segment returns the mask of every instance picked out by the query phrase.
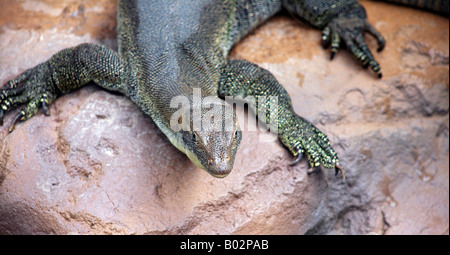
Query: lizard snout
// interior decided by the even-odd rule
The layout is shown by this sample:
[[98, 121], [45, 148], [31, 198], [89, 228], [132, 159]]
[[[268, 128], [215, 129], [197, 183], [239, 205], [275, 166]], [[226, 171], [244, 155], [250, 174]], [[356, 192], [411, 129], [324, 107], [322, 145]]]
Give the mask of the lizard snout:
[[208, 161], [208, 166], [207, 171], [212, 175], [218, 178], [222, 178], [226, 177], [231, 171], [233, 166], [232, 162], [230, 165], [230, 159], [227, 155], [227, 157], [221, 158], [210, 157]]

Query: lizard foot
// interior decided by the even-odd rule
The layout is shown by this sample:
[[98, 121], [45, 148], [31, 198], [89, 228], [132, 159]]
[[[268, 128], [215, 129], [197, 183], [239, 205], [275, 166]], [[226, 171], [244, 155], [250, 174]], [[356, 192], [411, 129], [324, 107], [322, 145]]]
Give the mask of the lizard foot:
[[381, 68], [376, 60], [375, 60], [364, 39], [364, 32], [367, 32], [373, 36], [374, 36], [378, 43], [378, 47], [377, 51], [382, 51], [385, 45], [385, 40], [377, 30], [367, 21], [364, 9], [358, 8], [341, 14], [329, 22], [322, 32], [322, 47], [327, 48], [331, 45], [331, 54], [330, 58], [333, 59], [339, 48], [342, 40], [344, 42], [349, 50], [360, 62], [365, 68], [370, 67], [380, 79], [382, 76]]
[[289, 165], [294, 165], [301, 161], [303, 157], [303, 153], [307, 155], [308, 160], [310, 167], [314, 170], [308, 171], [308, 174], [315, 172], [322, 166], [326, 168], [334, 168], [336, 172], [336, 176], [340, 171], [344, 180], [345, 178], [345, 170], [340, 166], [337, 154], [332, 148], [328, 139], [327, 136], [313, 125], [295, 114], [286, 126], [289, 127], [279, 135], [281, 141], [291, 152], [296, 157]]
[[0, 126], [2, 126], [5, 113], [16, 107], [17, 105], [26, 104], [26, 105], [13, 119], [9, 128], [9, 132], [13, 131], [17, 123], [17, 122], [26, 120], [32, 117], [37, 111], [40, 106], [42, 107], [45, 115], [49, 116], [50, 112], [47, 106], [53, 102], [56, 97], [56, 91], [51, 74], [49, 65], [46, 62], [33, 68], [29, 69], [20, 75], [18, 77], [7, 82], [3, 88], [0, 88]]

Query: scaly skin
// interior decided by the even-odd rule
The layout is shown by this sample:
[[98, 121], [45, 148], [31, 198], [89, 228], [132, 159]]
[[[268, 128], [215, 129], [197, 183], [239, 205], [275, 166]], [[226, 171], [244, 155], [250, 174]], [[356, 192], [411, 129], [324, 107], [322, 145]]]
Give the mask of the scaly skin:
[[[296, 164], [306, 152], [310, 166], [316, 169], [320, 166], [341, 170], [338, 158], [325, 134], [295, 113], [290, 99], [286, 91], [268, 71], [246, 61], [238, 60], [228, 61], [227, 56], [233, 45], [257, 26], [284, 8], [315, 26], [323, 29], [323, 45], [332, 45], [332, 57], [342, 41], [364, 66], [369, 66], [381, 77], [381, 69], [364, 43], [363, 34], [366, 30], [376, 37], [382, 50], [385, 40], [367, 21], [364, 9], [356, 0], [204, 0], [172, 1], [152, 0], [121, 0], [118, 7], [119, 52], [93, 44], [84, 44], [58, 52], [47, 61], [25, 72], [7, 83], [0, 91], [0, 125], [5, 113], [22, 103], [27, 104], [13, 119], [9, 131], [13, 130], [17, 122], [29, 119], [42, 107], [45, 114], [49, 114], [48, 107], [57, 97], [93, 81], [105, 89], [121, 92], [132, 100], [149, 116], [176, 147], [182, 151], [196, 164], [217, 177], [224, 177], [231, 171], [238, 146], [241, 140], [241, 134], [234, 111], [229, 117], [231, 121], [226, 125], [224, 114], [215, 116], [220, 130], [213, 129], [214, 125], [204, 125], [198, 130], [195, 116], [199, 116], [201, 120], [210, 118], [210, 109], [227, 109], [230, 105], [218, 97], [237, 96], [258, 98], [275, 96], [278, 100], [278, 118], [266, 119], [269, 126], [277, 130], [279, 139], [296, 158]], [[269, 116], [271, 104], [267, 102], [252, 108], [258, 115], [262, 106], [266, 107], [265, 116]], [[198, 103], [204, 102], [209, 98], [209, 108]], [[177, 104], [171, 105], [176, 98], [183, 98]], [[174, 128], [174, 122], [182, 128]]]

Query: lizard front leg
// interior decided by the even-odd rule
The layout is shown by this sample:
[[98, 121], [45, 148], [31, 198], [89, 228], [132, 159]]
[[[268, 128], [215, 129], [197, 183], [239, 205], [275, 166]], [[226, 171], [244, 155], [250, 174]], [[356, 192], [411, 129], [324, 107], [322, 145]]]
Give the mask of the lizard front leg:
[[114, 51], [105, 47], [92, 44], [82, 44], [75, 47], [65, 49], [55, 54], [47, 61], [27, 70], [15, 78], [7, 82], [4, 87], [0, 88], [0, 125], [3, 125], [3, 120], [5, 113], [20, 104], [27, 104], [14, 118], [9, 128], [9, 132], [12, 132], [17, 122], [26, 120], [35, 115], [39, 107], [42, 107], [45, 115], [51, 114], [47, 107], [59, 96], [78, 88], [92, 81], [107, 89], [125, 92], [121, 85], [121, 79], [123, 71], [123, 66], [119, 57]]
[[[223, 69], [218, 91], [219, 97], [224, 97], [229, 96], [247, 98], [250, 96], [257, 101], [264, 102], [264, 100], [259, 100], [260, 97], [276, 97], [278, 115], [276, 119], [264, 120], [268, 125], [276, 128], [278, 137], [284, 146], [296, 157], [292, 164], [296, 164], [301, 160], [304, 153], [307, 155], [309, 164], [315, 171], [321, 166], [328, 168], [335, 168], [337, 174], [340, 170], [344, 179], [345, 175], [344, 169], [340, 167], [338, 156], [332, 148], [326, 135], [309, 122], [296, 114], [293, 109], [291, 100], [287, 92], [270, 72], [252, 63], [245, 60], [230, 60]], [[270, 118], [272, 110], [270, 100], [265, 100], [266, 104], [256, 106], [265, 109], [265, 117]], [[249, 108], [252, 108], [261, 120], [260, 111], [256, 109], [250, 103]]]

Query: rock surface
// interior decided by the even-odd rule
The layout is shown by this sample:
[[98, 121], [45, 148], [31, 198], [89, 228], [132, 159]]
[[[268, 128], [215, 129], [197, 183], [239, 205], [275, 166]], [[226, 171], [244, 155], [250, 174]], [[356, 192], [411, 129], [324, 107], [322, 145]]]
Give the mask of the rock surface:
[[[378, 81], [371, 72], [362, 69], [345, 50], [341, 50], [333, 62], [329, 62], [329, 53], [320, 47], [321, 32], [282, 14], [267, 22], [235, 47], [230, 57], [248, 59], [270, 70], [290, 93], [296, 111], [328, 134], [347, 171], [346, 182], [334, 177], [334, 172], [326, 169], [321, 173], [308, 176], [306, 161], [292, 168], [287, 164], [292, 158], [278, 142], [266, 142], [267, 134], [262, 131], [245, 131], [233, 171], [226, 179], [216, 179], [194, 165], [181, 153], [173, 147], [150, 119], [125, 97], [105, 92], [92, 84], [58, 99], [51, 107], [51, 117], [45, 117], [41, 111], [33, 118], [17, 126], [15, 131], [8, 135], [7, 125], [0, 128], [0, 234], [327, 234], [449, 234], [449, 22], [446, 18], [412, 9], [376, 2], [363, 2], [372, 23], [387, 39], [386, 50], [374, 54], [383, 69], [384, 78]], [[87, 1], [27, 1], [0, 2], [0, 84], [45, 60], [59, 50], [85, 42], [94, 42], [116, 47], [116, 5], [107, 0]], [[376, 48], [376, 41], [368, 36], [367, 41], [372, 49]], [[16, 110], [6, 116], [5, 123], [10, 122]], [[242, 108], [237, 110], [241, 118], [247, 116]]]

